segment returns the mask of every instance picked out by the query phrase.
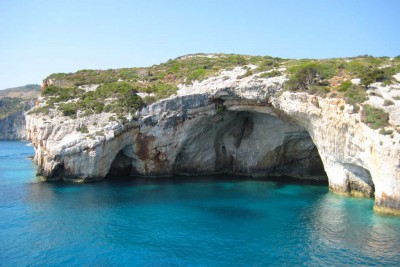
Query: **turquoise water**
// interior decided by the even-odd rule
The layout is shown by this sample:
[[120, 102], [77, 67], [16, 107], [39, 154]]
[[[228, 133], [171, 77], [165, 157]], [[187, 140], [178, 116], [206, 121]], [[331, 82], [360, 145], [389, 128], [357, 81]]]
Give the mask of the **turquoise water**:
[[379, 216], [372, 212], [373, 200], [341, 197], [328, 192], [327, 186], [305, 185], [212, 177], [181, 178], [154, 180], [145, 179], [115, 180], [86, 184], [54, 183], [42, 183], [37, 180], [33, 164], [26, 157], [33, 153], [33, 148], [22, 142], [4, 142], [0, 143], [0, 266], [232, 266], [391, 266], [400, 265], [400, 218]]

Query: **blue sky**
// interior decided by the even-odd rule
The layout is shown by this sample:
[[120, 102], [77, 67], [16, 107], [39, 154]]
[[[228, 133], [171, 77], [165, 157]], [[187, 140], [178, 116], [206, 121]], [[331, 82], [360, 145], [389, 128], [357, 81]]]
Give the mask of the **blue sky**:
[[54, 72], [71, 72], [81, 69], [102, 69], [154, 65], [185, 54], [203, 52], [218, 52], [257, 55], [269, 55], [288, 58], [323, 58], [353, 56], [367, 54], [378, 56], [400, 56], [400, 0], [286, 0], [264, 1], [248, 0], [244, 1], [204, 0], [191, 1], [187, 0], [148, 0], [144, 1], [104, 0], [41, 0], [0, 0], [0, 89], [32, 83], [41, 83], [42, 79]]

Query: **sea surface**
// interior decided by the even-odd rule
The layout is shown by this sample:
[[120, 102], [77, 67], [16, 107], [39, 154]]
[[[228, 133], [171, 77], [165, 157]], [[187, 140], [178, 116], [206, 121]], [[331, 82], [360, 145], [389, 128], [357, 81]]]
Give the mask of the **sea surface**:
[[342, 197], [329, 192], [326, 185], [308, 185], [284, 182], [239, 179], [227, 176], [223, 177], [213, 176], [188, 178], [180, 177], [165, 179], [113, 179], [89, 184], [57, 183], [40, 182], [35, 176], [35, 166], [27, 157], [33, 154], [33, 147], [24, 142], [0, 141], [0, 266], [400, 266], [400, 218], [375, 215], [372, 210], [373, 200]]

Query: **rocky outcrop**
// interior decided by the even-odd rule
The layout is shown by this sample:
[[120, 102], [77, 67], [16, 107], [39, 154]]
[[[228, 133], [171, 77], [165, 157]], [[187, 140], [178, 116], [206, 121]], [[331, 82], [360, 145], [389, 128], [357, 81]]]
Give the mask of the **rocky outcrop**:
[[352, 106], [346, 105], [342, 99], [323, 99], [303, 93], [292, 94], [285, 93], [280, 97], [271, 100], [274, 106], [306, 129], [317, 148], [328, 177], [330, 189], [338, 193], [356, 196], [375, 196], [375, 209], [387, 213], [399, 213], [400, 209], [400, 147], [398, 134], [386, 135], [379, 134], [379, 130], [373, 130], [360, 121], [359, 114], [353, 113]]
[[[375, 196], [375, 210], [387, 213], [400, 213], [400, 135], [395, 131], [391, 136], [379, 134], [379, 130], [373, 130], [361, 122], [359, 113], [354, 112], [353, 107], [336, 98], [322, 98], [305, 93], [281, 92], [285, 76], [262, 79], [252, 76], [235, 79], [246, 71], [238, 68], [189, 86], [181, 85], [178, 95], [155, 103], [140, 110], [135, 118], [127, 117], [128, 123], [117, 122], [109, 119], [112, 114], [100, 114], [73, 119], [45, 117], [33, 114], [27, 117], [28, 136], [36, 148], [35, 159], [39, 166], [38, 172], [48, 180], [61, 178], [82, 181], [102, 179], [109, 174], [124, 174], [146, 176], [164, 176], [176, 174], [192, 175], [196, 174], [227, 173], [260, 177], [287, 175], [305, 179], [328, 179], [330, 190], [342, 194], [356, 196]], [[79, 132], [83, 125], [88, 128], [88, 133]]]

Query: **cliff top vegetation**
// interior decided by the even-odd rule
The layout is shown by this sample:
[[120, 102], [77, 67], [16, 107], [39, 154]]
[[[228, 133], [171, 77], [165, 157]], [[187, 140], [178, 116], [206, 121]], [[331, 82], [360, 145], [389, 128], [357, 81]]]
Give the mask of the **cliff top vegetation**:
[[[368, 99], [367, 89], [373, 82], [382, 82], [384, 86], [395, 82], [393, 75], [400, 72], [400, 55], [394, 58], [384, 57], [374, 57], [367, 55], [344, 58], [322, 59], [286, 59], [268, 56], [254, 56], [230, 54], [194, 54], [176, 58], [160, 64], [144, 68], [130, 68], [99, 70], [81, 70], [74, 73], [58, 73], [52, 74], [44, 80], [48, 85], [42, 94], [47, 100], [46, 105], [36, 109], [36, 113], [48, 113], [52, 109], [58, 109], [63, 115], [74, 116], [79, 112], [83, 115], [105, 112], [119, 113], [132, 113], [142, 106], [170, 96], [176, 93], [178, 84], [192, 84], [195, 80], [200, 81], [219, 74], [221, 70], [229, 70], [239, 66], [246, 70], [244, 74], [237, 77], [238, 80], [253, 75], [257, 78], [269, 78], [275, 76], [285, 75], [288, 79], [284, 86], [285, 90], [306, 92], [324, 97], [330, 96], [344, 98], [348, 104], [352, 104], [357, 112], [360, 108], [362, 103]], [[142, 98], [136, 94], [145, 93]], [[351, 81], [358, 78], [358, 82]]]

